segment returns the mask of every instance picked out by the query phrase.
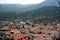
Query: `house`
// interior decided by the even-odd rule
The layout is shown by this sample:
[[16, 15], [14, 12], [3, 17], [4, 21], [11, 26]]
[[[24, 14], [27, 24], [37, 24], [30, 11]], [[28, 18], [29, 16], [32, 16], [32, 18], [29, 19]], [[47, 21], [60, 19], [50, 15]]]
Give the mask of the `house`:
[[13, 39], [16, 40], [28, 40], [28, 38], [26, 34], [16, 33], [15, 35], [14, 33]]
[[2, 26], [4, 27], [0, 29], [0, 32], [4, 32], [5, 34], [9, 32], [10, 30], [9, 26]]
[[10, 38], [13, 38], [13, 34], [14, 35], [17, 33], [22, 33], [18, 30], [16, 29], [11, 29], [10, 32]]
[[60, 27], [60, 21], [57, 25], [57, 27]]
[[[0, 29], [0, 33], [2, 33], [0, 36], [0, 40], [4, 39], [2, 40], [4, 40], [5, 37], [10, 36], [8, 35], [9, 31], [10, 31], [8, 26], [4, 26], [4, 27]], [[2, 35], [2, 36], [1, 37], [1, 35]]]

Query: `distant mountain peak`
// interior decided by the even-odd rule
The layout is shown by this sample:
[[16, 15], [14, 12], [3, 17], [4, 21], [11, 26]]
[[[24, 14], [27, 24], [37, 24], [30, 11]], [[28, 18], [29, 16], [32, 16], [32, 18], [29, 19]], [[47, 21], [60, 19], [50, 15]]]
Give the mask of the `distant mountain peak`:
[[45, 1], [41, 3], [41, 5], [46, 6], [54, 6], [59, 7], [60, 6], [58, 0], [45, 0]]

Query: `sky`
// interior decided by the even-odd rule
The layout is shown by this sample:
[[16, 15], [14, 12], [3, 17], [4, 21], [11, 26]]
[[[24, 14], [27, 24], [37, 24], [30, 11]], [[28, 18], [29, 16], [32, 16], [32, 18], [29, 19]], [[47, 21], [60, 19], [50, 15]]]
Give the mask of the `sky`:
[[35, 4], [43, 2], [45, 0], [0, 0], [0, 4]]

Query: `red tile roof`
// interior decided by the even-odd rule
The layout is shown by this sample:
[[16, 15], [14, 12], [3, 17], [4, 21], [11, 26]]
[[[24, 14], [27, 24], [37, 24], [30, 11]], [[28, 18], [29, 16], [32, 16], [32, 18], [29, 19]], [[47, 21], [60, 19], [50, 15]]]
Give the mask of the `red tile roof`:
[[17, 34], [14, 34], [13, 39], [16, 39], [14, 40], [21, 38], [27, 37], [27, 35], [19, 33], [15, 33]]
[[4, 30], [10, 30], [8, 26], [5, 26], [1, 29]]

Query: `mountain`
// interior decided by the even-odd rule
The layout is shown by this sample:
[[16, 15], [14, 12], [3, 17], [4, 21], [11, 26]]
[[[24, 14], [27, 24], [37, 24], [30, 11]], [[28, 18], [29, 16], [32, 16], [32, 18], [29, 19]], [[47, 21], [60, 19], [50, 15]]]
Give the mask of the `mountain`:
[[56, 0], [46, 0], [41, 3], [37, 4], [26, 5], [18, 4], [0, 4], [0, 12], [13, 12], [20, 13], [29, 11], [40, 8], [46, 6], [54, 6], [59, 7], [60, 1]]
[[60, 0], [57, 0], [57, 1], [59, 4], [60, 7]]
[[20, 11], [20, 12], [25, 8], [28, 6], [17, 4], [0, 4], [0, 12], [15, 12]]
[[[36, 9], [36, 10], [29, 11], [21, 14], [20, 15], [19, 14], [20, 18], [25, 19], [30, 18], [34, 19], [36, 18], [40, 19], [38, 18], [45, 19], [56, 20], [60, 20], [60, 7], [56, 7], [52, 6], [54, 7], [50, 6], [44, 6], [44, 7]], [[27, 14], [28, 14], [28, 15], [27, 16]]]
[[[10, 12], [0, 13], [0, 20], [13, 20], [17, 18], [23, 19], [27, 20], [25, 19], [29, 19], [32, 18], [35, 22], [36, 19], [44, 21], [45, 20], [49, 21], [47, 22], [58, 20], [60, 20], [60, 7], [50, 6], [44, 6], [44, 7], [33, 10], [19, 14], [13, 13], [15, 12]], [[1, 17], [1, 15], [2, 15], [2, 16]]]
[[[29, 18], [35, 18], [38, 17], [36, 18], [42, 17], [43, 19], [43, 17], [47, 18], [48, 16], [48, 19], [59, 19], [60, 21], [60, 13], [59, 15], [60, 11], [60, 1], [58, 0], [45, 0], [44, 2], [37, 4], [24, 5], [18, 4], [0, 4], [0, 20], [10, 20], [18, 18], [24, 19]], [[27, 14], [28, 14], [28, 15], [27, 16]]]
[[50, 6], [44, 6], [44, 7], [33, 10], [19, 14], [18, 14], [14, 12], [0, 12], [0, 20], [13, 20], [17, 18], [25, 19], [32, 18], [32, 19], [39, 18], [45, 19], [56, 20], [56, 19], [60, 20], [60, 7]]
[[58, 0], [47, 0], [43, 2], [42, 1], [41, 5], [46, 6], [55, 6], [59, 7], [59, 5]]

